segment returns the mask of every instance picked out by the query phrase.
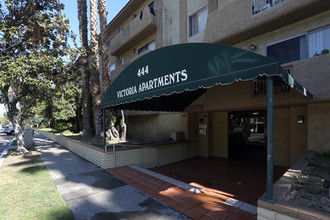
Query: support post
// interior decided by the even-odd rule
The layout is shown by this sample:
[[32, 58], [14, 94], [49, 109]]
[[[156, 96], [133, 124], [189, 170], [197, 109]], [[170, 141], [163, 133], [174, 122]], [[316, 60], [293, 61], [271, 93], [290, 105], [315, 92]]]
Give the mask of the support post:
[[105, 123], [105, 110], [103, 107], [103, 138], [104, 152], [107, 152], [106, 141], [106, 135], [105, 126], [106, 128]]
[[266, 194], [266, 198], [263, 199], [268, 202], [274, 203], [276, 202], [273, 197], [273, 160], [274, 156], [273, 155], [274, 151], [273, 130], [274, 119], [273, 110], [273, 78], [269, 77], [267, 77], [267, 185], [266, 190], [267, 188]]

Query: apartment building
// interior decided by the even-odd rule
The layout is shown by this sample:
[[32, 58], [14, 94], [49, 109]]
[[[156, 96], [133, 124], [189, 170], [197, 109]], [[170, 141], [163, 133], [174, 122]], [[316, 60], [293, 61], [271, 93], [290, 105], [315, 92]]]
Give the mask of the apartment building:
[[[110, 58], [110, 77], [112, 82], [132, 63], [151, 51], [168, 46], [185, 43], [201, 42], [228, 45], [273, 58], [304, 87], [313, 94], [313, 98], [305, 97], [294, 89], [280, 83], [274, 83], [274, 164], [287, 167], [292, 166], [307, 150], [330, 151], [330, 23], [330, 1], [323, 0], [167, 0], [131, 0], [108, 25], [108, 43]], [[181, 112], [127, 111], [128, 119], [128, 137], [149, 140], [163, 140], [184, 135], [186, 142], [184, 157], [202, 156], [207, 157], [213, 156], [258, 161], [266, 161], [266, 80], [260, 77], [253, 80], [235, 82], [228, 85], [219, 85], [207, 88], [205, 93], [196, 99]]]

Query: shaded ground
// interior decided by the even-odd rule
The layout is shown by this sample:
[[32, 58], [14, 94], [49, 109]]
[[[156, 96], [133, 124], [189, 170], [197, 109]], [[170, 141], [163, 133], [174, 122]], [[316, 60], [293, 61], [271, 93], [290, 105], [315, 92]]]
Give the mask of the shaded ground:
[[[210, 220], [218, 220], [222, 219], [231, 220], [257, 220], [257, 207], [232, 199], [232, 195], [218, 190], [207, 188], [197, 184], [193, 186], [157, 173], [135, 166], [125, 166], [113, 169], [109, 169], [106, 171], [127, 183], [167, 205], [193, 219]], [[199, 191], [202, 187], [203, 191]]]
[[325, 179], [330, 180], [330, 153], [317, 153], [309, 158], [305, 158], [308, 162], [307, 167], [302, 171], [300, 175], [291, 177], [295, 179], [295, 183], [293, 184], [292, 188], [284, 200], [290, 201], [296, 204], [309, 207], [314, 208], [318, 210], [330, 213], [330, 201], [329, 192], [328, 188], [324, 187], [323, 182]]
[[[156, 168], [151, 169], [151, 170], [184, 182], [189, 184], [192, 183], [197, 183], [207, 187], [226, 192], [234, 195], [234, 198], [240, 201], [248, 203], [257, 206], [257, 200], [266, 192], [266, 164], [253, 162], [227, 159], [213, 157], [207, 158], [199, 157], [182, 161]], [[274, 166], [274, 182], [278, 180], [287, 170], [286, 168]]]

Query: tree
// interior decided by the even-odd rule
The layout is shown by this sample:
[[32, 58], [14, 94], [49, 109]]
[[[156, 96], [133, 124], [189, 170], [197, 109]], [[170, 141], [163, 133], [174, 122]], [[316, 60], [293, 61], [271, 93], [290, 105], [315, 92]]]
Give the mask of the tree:
[[109, 71], [109, 57], [107, 43], [107, 38], [108, 34], [107, 29], [107, 18], [106, 1], [104, 0], [98, 0], [98, 9], [100, 21], [100, 27], [101, 31], [100, 36], [101, 38], [99, 42], [99, 45], [101, 53], [101, 61], [102, 69], [101, 67], [102, 73], [101, 72], [102, 77], [102, 97], [104, 96], [110, 84]]
[[[82, 107], [81, 98], [81, 83], [82, 77], [78, 70], [81, 65], [81, 60], [75, 60], [75, 58], [73, 62], [66, 65], [66, 69], [67, 75], [64, 80], [57, 80], [56, 86], [52, 90], [45, 94], [44, 93], [43, 99], [39, 101], [37, 105], [31, 108], [30, 114], [25, 117], [24, 123], [34, 126], [38, 126], [42, 124], [46, 126], [51, 127], [59, 131], [65, 130], [69, 129], [76, 132], [79, 132], [81, 127], [81, 111]], [[79, 54], [75, 55], [78, 56]]]
[[[102, 98], [103, 98], [111, 83], [109, 75], [109, 57], [107, 45], [107, 39], [108, 35], [107, 26], [107, 19], [106, 4], [105, 0], [98, 0], [98, 8], [100, 20], [100, 27], [101, 29], [99, 45], [101, 53], [101, 59], [102, 69], [101, 67], [102, 73]], [[110, 121], [109, 126], [110, 124], [110, 127], [108, 131], [108, 136], [112, 139], [118, 139], [120, 135], [120, 137], [121, 141], [126, 141], [126, 126], [124, 113], [122, 110], [119, 115], [112, 112], [107, 111], [107, 115]], [[120, 121], [122, 123], [121, 124], [120, 128], [121, 132], [119, 132], [115, 125], [116, 124], [115, 121]], [[114, 120], [114, 115], [116, 115], [116, 118], [114, 122]], [[121, 121], [120, 119], [121, 116]]]
[[90, 78], [90, 73], [88, 67], [88, 56], [87, 52], [89, 51], [87, 33], [88, 35], [87, 20], [87, 0], [77, 0], [78, 10], [79, 29], [80, 37], [81, 44], [83, 48], [85, 53], [81, 56], [82, 61], [80, 70], [82, 74], [84, 80], [83, 81], [82, 101], [83, 115], [83, 135], [86, 137], [93, 137], [92, 128], [92, 103], [90, 93], [90, 84], [89, 86]]
[[102, 112], [100, 108], [101, 100], [100, 82], [99, 65], [98, 50], [98, 46], [97, 11], [97, 4], [96, 0], [90, 0], [90, 29], [91, 33], [90, 52], [89, 57], [90, 65], [89, 65], [91, 72], [91, 91], [93, 103], [94, 126], [95, 130], [95, 137], [101, 137], [102, 129]]
[[[53, 103], [53, 117], [56, 123], [60, 122], [70, 124], [70, 128], [74, 125], [70, 122], [69, 121], [75, 118], [78, 114], [78, 110], [80, 107], [81, 99], [80, 101], [81, 94], [81, 90], [77, 83], [69, 81], [64, 84], [57, 87], [56, 90], [55, 94], [53, 98], [54, 102]], [[79, 128], [79, 125], [75, 125], [78, 126]]]
[[65, 7], [56, 0], [7, 0], [4, 6], [0, 4], [0, 57], [1, 61], [0, 66], [0, 102], [5, 103], [8, 110], [8, 117], [14, 128], [18, 146], [18, 151], [26, 153], [28, 151], [24, 148], [23, 137], [23, 120], [35, 104], [43, 99], [47, 93], [52, 90], [57, 81], [65, 78], [65, 64], [64, 59], [69, 53], [69, 48], [67, 42], [69, 31], [68, 20], [59, 12]]

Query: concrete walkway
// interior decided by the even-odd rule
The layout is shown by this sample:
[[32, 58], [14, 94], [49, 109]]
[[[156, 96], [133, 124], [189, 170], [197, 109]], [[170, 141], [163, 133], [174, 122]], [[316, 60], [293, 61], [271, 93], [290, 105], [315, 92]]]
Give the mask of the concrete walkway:
[[84, 219], [151, 219], [189, 219], [188, 217], [155, 200], [150, 196], [116, 178], [107, 172], [55, 143], [36, 133], [34, 142], [41, 155], [42, 158], [66, 204], [71, 210], [75, 218], [79, 220]]

